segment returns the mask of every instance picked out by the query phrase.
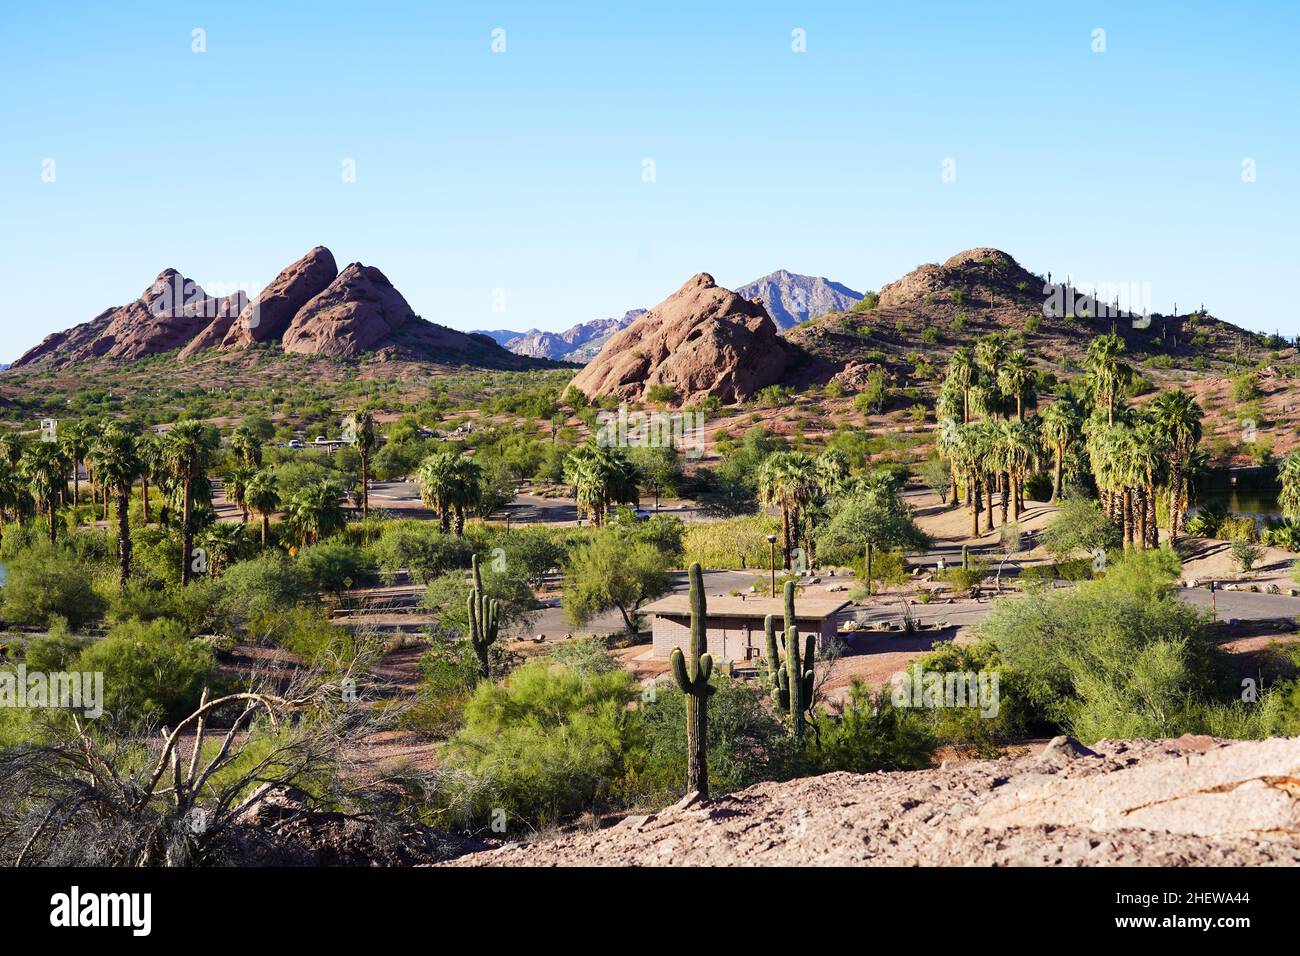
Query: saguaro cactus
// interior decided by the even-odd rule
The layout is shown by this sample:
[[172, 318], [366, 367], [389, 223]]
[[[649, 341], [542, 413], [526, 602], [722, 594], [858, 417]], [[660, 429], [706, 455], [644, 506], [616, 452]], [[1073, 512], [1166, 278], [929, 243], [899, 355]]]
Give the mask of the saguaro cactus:
[[805, 713], [812, 704], [816, 642], [814, 635], [807, 636], [802, 658], [800, 654], [794, 604], [794, 582], [790, 581], [785, 586], [784, 630], [782, 640], [785, 650], [784, 663], [780, 659], [775, 632], [775, 617], [769, 614], [765, 619], [765, 638], [772, 684], [771, 691], [773, 701], [779, 710], [790, 716], [792, 733], [797, 737], [802, 735], [805, 724]]
[[469, 616], [469, 637], [473, 648], [479, 660], [481, 676], [485, 678], [490, 676], [488, 649], [496, 640], [499, 634], [498, 613], [498, 602], [494, 599], [489, 599], [483, 587], [478, 555], [474, 555], [472, 559], [473, 589], [467, 600]]
[[708, 799], [707, 738], [707, 701], [716, 690], [708, 683], [714, 661], [707, 652], [706, 619], [706, 602], [703, 588], [701, 566], [694, 562], [689, 568], [689, 588], [691, 615], [691, 631], [689, 645], [689, 658], [677, 647], [670, 653], [670, 663], [675, 680], [686, 696], [686, 713], [688, 748], [688, 791], [698, 792], [703, 799]]

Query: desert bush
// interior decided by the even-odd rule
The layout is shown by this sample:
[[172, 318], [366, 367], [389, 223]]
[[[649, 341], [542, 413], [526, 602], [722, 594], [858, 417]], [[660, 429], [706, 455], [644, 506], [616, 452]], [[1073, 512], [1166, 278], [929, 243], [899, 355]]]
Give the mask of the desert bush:
[[924, 719], [913, 710], [895, 707], [888, 692], [874, 693], [861, 681], [855, 681], [846, 702], [829, 713], [818, 711], [812, 715], [807, 747], [802, 757], [804, 772], [810, 775], [840, 771], [859, 773], [923, 769], [930, 766], [935, 741]]
[[1189, 517], [1185, 526], [1188, 534], [1196, 536], [1213, 538], [1218, 537], [1223, 524], [1229, 517], [1228, 509], [1222, 502], [1210, 501], [1199, 507], [1196, 513]]
[[1042, 544], [1059, 562], [1073, 557], [1080, 551], [1091, 552], [1098, 548], [1108, 551], [1121, 545], [1122, 532], [1106, 515], [1096, 501], [1080, 497], [1067, 497], [1062, 503], [1059, 511], [1052, 524], [1042, 535]]
[[1198, 701], [1212, 701], [1225, 684], [1226, 658], [1209, 631], [1206, 615], [1180, 601], [1174, 590], [1180, 562], [1168, 548], [1158, 551], [1132, 552], [1100, 578], [1061, 591], [1031, 590], [1022, 596], [995, 602], [987, 619], [975, 628], [977, 638], [994, 644], [1006, 665], [1022, 679], [1030, 719], [1046, 719], [1084, 741], [1111, 738], [1177, 736], [1188, 723], [1189, 706]]
[[62, 618], [69, 626], [76, 627], [97, 619], [105, 609], [106, 603], [93, 586], [94, 567], [79, 563], [70, 550], [60, 545], [50, 545], [46, 542], [34, 542], [31, 547], [9, 557], [7, 561], [8, 576], [1, 593], [0, 614], [9, 623], [45, 626], [56, 616]]
[[1232, 560], [1241, 572], [1246, 573], [1251, 572], [1263, 553], [1263, 549], [1246, 538], [1235, 538], [1230, 545], [1230, 552]]
[[636, 779], [635, 768], [645, 760], [641, 716], [629, 706], [640, 693], [633, 676], [622, 670], [587, 676], [570, 669], [537, 662], [521, 666], [499, 684], [480, 682], [465, 705], [463, 728], [445, 745], [444, 758], [451, 772], [437, 801], [451, 816], [471, 825], [488, 823], [494, 810], [503, 810], [508, 826], [547, 826], [585, 812], [598, 812], [625, 805]]
[[103, 672], [104, 710], [119, 719], [173, 721], [195, 710], [204, 687], [220, 688], [213, 651], [201, 642], [187, 639], [183, 627], [173, 621], [157, 620], [148, 622], [128, 622], [113, 627], [106, 637], [84, 650], [74, 666], [78, 671]]
[[314, 592], [338, 596], [355, 586], [360, 586], [370, 579], [375, 569], [374, 565], [363, 551], [340, 540], [328, 540], [303, 549], [298, 553], [295, 560], [305, 586]]
[[390, 579], [398, 570], [407, 569], [413, 581], [426, 585], [447, 571], [468, 566], [473, 548], [470, 542], [461, 537], [441, 532], [435, 522], [392, 521], [382, 530], [378, 540], [371, 546], [371, 555], [381, 571]]
[[[1023, 700], [1014, 672], [1004, 667], [996, 647], [988, 643], [958, 644], [944, 641], [913, 666], [922, 673], [961, 674], [973, 673], [997, 676], [997, 698], [988, 709], [996, 713], [986, 713], [976, 706], [926, 706], [919, 712], [938, 743], [954, 746], [959, 753], [988, 758], [998, 756], [1003, 746], [1025, 731], [1025, 718]], [[902, 706], [908, 703], [895, 694], [894, 705]]]
[[[708, 764], [710, 793], [718, 796], [762, 781], [787, 779], [798, 772], [799, 750], [785, 727], [768, 706], [761, 686], [751, 682], [737, 681], [720, 674], [713, 681], [716, 690], [708, 702]], [[644, 788], [639, 798], [657, 806], [677, 801], [686, 788], [687, 741], [685, 727], [685, 696], [673, 681], [656, 685], [652, 699], [643, 704], [645, 756], [639, 779]]]

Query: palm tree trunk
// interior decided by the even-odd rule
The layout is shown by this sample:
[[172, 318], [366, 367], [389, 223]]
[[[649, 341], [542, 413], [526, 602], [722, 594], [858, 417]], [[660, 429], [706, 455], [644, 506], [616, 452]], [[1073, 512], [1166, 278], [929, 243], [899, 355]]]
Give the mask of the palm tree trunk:
[[191, 554], [193, 542], [193, 534], [191, 525], [192, 493], [191, 482], [187, 477], [183, 482], [182, 490], [183, 500], [181, 535], [182, 550], [181, 565], [181, 586], [189, 585], [191, 578]]
[[367, 455], [363, 453], [360, 457], [361, 508], [363, 519], [368, 517], [368, 466]]
[[1170, 526], [1169, 542], [1171, 546], [1176, 543], [1181, 529], [1182, 510], [1179, 506], [1180, 491], [1182, 483], [1181, 461], [1176, 456], [1170, 464], [1169, 504], [1170, 510], [1169, 522]]
[[1056, 447], [1053, 487], [1051, 498], [1051, 503], [1055, 504], [1058, 500], [1060, 496], [1063, 472], [1063, 461], [1064, 449], [1062, 444], [1058, 443]]
[[147, 476], [142, 476], [141, 481], [141, 490], [142, 512], [143, 521], [146, 526], [150, 523], [149, 482]]
[[1153, 549], [1159, 549], [1159, 533], [1156, 507], [1157, 497], [1157, 491], [1154, 481], [1149, 478], [1146, 499], [1148, 531], [1148, 545]]
[[129, 525], [129, 498], [130, 484], [119, 490], [117, 499], [118, 540], [120, 583], [124, 588], [127, 583], [131, 572], [132, 550]]
[[269, 539], [269, 525], [270, 527], [269, 513], [262, 511], [261, 518], [261, 547], [263, 551], [268, 547]]
[[57, 507], [55, 495], [51, 495], [47, 502], [48, 531], [49, 543], [52, 545], [56, 544], [57, 538], [57, 532], [56, 517]]
[[462, 503], [458, 502], [455, 505], [455, 534], [458, 538], [463, 535], [465, 519], [464, 508]]
[[1130, 487], [1124, 487], [1122, 494], [1122, 510], [1123, 540], [1125, 548], [1133, 546], [1133, 524], [1132, 491]]
[[981, 511], [980, 488], [980, 484], [977, 477], [972, 477], [970, 484], [970, 504], [972, 509], [973, 529], [973, 536], [978, 537], [980, 534], [980, 515]]
[[994, 530], [994, 511], [993, 498], [996, 481], [995, 476], [990, 476], [986, 484], [986, 492], [985, 496], [986, 504], [986, 523], [988, 532]]
[[1134, 546], [1145, 550], [1148, 542], [1146, 495], [1144, 487], [1139, 486], [1133, 491], [1132, 505], [1134, 509]]
[[999, 482], [1001, 486], [1001, 523], [1005, 526], [1007, 522], [1008, 508], [1009, 503], [1008, 496], [1012, 492], [1010, 477], [1006, 472], [999, 473]]

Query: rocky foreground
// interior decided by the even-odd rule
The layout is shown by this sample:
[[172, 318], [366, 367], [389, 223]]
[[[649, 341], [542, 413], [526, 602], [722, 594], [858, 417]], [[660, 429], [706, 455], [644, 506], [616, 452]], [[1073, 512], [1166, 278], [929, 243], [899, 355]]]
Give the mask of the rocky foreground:
[[1300, 865], [1300, 738], [1222, 742], [1204, 736], [1165, 741], [1106, 741], [1088, 749], [1061, 736], [1039, 754], [991, 761], [950, 761], [938, 770], [861, 775], [840, 773], [782, 783], [762, 784], [705, 804], [691, 797], [659, 813], [629, 817], [609, 829], [469, 854], [449, 863], [456, 866], [861, 865], [1155, 865]]

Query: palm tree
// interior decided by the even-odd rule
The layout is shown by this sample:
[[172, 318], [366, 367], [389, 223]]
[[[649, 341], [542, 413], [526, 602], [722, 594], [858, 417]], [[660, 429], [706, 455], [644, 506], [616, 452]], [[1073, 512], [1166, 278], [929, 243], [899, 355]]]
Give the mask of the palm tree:
[[639, 502], [639, 489], [635, 467], [620, 450], [590, 441], [570, 451], [565, 461], [564, 468], [565, 480], [573, 487], [580, 515], [585, 511], [595, 526], [603, 526], [609, 505], [623, 503], [635, 505]]
[[270, 515], [280, 507], [280, 500], [274, 475], [267, 471], [259, 471], [250, 478], [245, 489], [245, 500], [248, 506], [259, 513], [261, 517], [261, 546], [264, 551], [269, 543]]
[[850, 472], [850, 464], [847, 455], [841, 450], [833, 448], [823, 451], [816, 461], [817, 480], [822, 491], [830, 498], [842, 493], [848, 483]]
[[255, 429], [247, 425], [239, 425], [233, 432], [230, 439], [231, 448], [240, 462], [246, 467], [255, 469], [260, 467], [262, 462], [262, 439]]
[[5, 518], [6, 512], [12, 509], [20, 519], [23, 500], [23, 492], [22, 483], [17, 468], [9, 462], [7, 458], [0, 454], [0, 544], [2, 544]]
[[1159, 548], [1159, 538], [1156, 509], [1157, 485], [1162, 475], [1168, 459], [1168, 447], [1153, 421], [1144, 420], [1139, 422], [1133, 430], [1133, 445], [1130, 452], [1134, 468], [1139, 479], [1138, 498], [1142, 507], [1142, 519], [1139, 525], [1144, 531], [1141, 544], [1143, 548]]
[[808, 496], [810, 484], [815, 484], [815, 466], [808, 455], [797, 452], [775, 452], [767, 457], [760, 466], [758, 473], [758, 489], [760, 502], [767, 506], [780, 506], [782, 519], [783, 567], [789, 570], [798, 535], [800, 507]]
[[62, 423], [58, 430], [57, 441], [64, 456], [71, 464], [74, 492], [73, 505], [80, 504], [79, 487], [79, 477], [80, 465], [87, 453], [91, 441], [88, 429], [80, 422], [73, 421]]
[[1188, 465], [1198, 446], [1202, 433], [1201, 423], [1204, 413], [1193, 395], [1181, 389], [1171, 389], [1160, 394], [1150, 405], [1155, 427], [1168, 452], [1170, 508], [1170, 543], [1175, 544], [1181, 530], [1187, 506], [1186, 486]]
[[1105, 410], [1108, 425], [1113, 425], [1121, 388], [1131, 379], [1131, 369], [1118, 358], [1124, 350], [1123, 340], [1113, 332], [1096, 336], [1089, 345], [1085, 362], [1096, 405]]
[[368, 486], [370, 457], [379, 442], [372, 414], [366, 410], [359, 410], [354, 417], [356, 448], [359, 456], [360, 502], [363, 519], [368, 517]]
[[209, 526], [202, 534], [201, 541], [208, 558], [208, 570], [213, 578], [219, 578], [232, 557], [237, 553], [243, 541], [244, 530], [242, 525], [218, 521]]
[[970, 396], [970, 390], [978, 377], [978, 369], [975, 363], [970, 347], [963, 346], [956, 350], [949, 362], [947, 377], [962, 394], [962, 424], [968, 423], [971, 419]]
[[57, 539], [57, 510], [59, 496], [66, 492], [68, 464], [62, 450], [56, 442], [43, 440], [29, 444], [23, 452], [20, 467], [21, 474], [27, 481], [33, 497], [44, 509], [48, 518], [48, 532], [50, 544], [54, 544]]
[[482, 497], [483, 477], [482, 467], [470, 458], [458, 457], [451, 473], [452, 477], [449, 502], [454, 510], [455, 516], [455, 535], [463, 536], [466, 509], [471, 509], [477, 506]]
[[1051, 502], [1055, 503], [1059, 499], [1062, 488], [1064, 458], [1068, 450], [1080, 437], [1082, 425], [1082, 413], [1074, 399], [1067, 395], [1063, 395], [1046, 408], [1041, 414], [1043, 439], [1052, 446], [1054, 455], [1054, 469]]
[[949, 490], [945, 493], [943, 504], [947, 505], [947, 496], [951, 494], [952, 504], [955, 508], [959, 504], [958, 481], [958, 470], [956, 458], [959, 448], [960, 426], [954, 417], [941, 417], [938, 421], [936, 440], [936, 449], [941, 458], [948, 463], [950, 480]]
[[0, 435], [0, 457], [16, 468], [20, 461], [24, 445], [23, 437], [18, 432], [8, 431]]
[[142, 465], [140, 476], [141, 488], [142, 520], [146, 526], [151, 522], [150, 495], [151, 482], [156, 484], [162, 481], [162, 475], [165, 465], [162, 443], [156, 434], [147, 433], [140, 436], [136, 441], [137, 453]]
[[229, 471], [224, 478], [227, 498], [238, 505], [242, 513], [242, 523], [248, 524], [250, 516], [250, 511], [247, 497], [248, 483], [257, 472], [253, 468], [243, 465], [239, 465]]
[[972, 532], [975, 537], [980, 536], [980, 516], [982, 507], [981, 492], [985, 467], [986, 446], [984, 440], [984, 433], [976, 424], [968, 424], [959, 427], [954, 445], [954, 465], [958, 475], [966, 485], [967, 500], [972, 512]]
[[427, 456], [418, 467], [415, 478], [420, 490], [422, 500], [426, 507], [434, 508], [438, 514], [440, 530], [444, 532], [449, 531], [451, 510], [450, 500], [451, 488], [454, 478], [455, 461], [458, 456], [449, 452], [441, 452]]
[[1281, 487], [1278, 498], [1280, 508], [1284, 516], [1294, 519], [1300, 516], [1300, 449], [1291, 452], [1283, 458], [1279, 466], [1278, 476]]
[[295, 533], [302, 548], [317, 543], [345, 526], [346, 522], [342, 506], [346, 491], [333, 480], [326, 479], [307, 483], [285, 502], [286, 518], [288, 525]]
[[1034, 379], [1035, 375], [1031, 361], [1023, 350], [1017, 350], [1006, 357], [998, 375], [999, 386], [1004, 393], [1014, 398], [1016, 405], [1016, 414], [1019, 419], [1024, 419], [1024, 399]]
[[996, 435], [997, 441], [997, 453], [1000, 465], [1008, 477], [1008, 490], [1003, 499], [1004, 511], [1003, 523], [1006, 523], [1005, 510], [1007, 497], [1011, 498], [1012, 520], [1019, 521], [1023, 497], [1023, 481], [1028, 476], [1032, 462], [1039, 453], [1038, 433], [1029, 423], [1021, 421], [1004, 421], [999, 423]]
[[181, 523], [181, 584], [186, 585], [191, 581], [191, 565], [194, 531], [193, 524], [194, 484], [206, 475], [206, 470], [216, 446], [210, 431], [202, 422], [190, 419], [177, 422], [167, 433], [164, 440], [163, 455], [167, 470], [176, 482], [180, 496], [182, 516]]
[[131, 543], [129, 523], [129, 504], [135, 480], [142, 472], [144, 465], [137, 452], [136, 436], [120, 426], [109, 425], [89, 448], [88, 453], [106, 493], [114, 496], [116, 503], [120, 585], [125, 586], [131, 574]]
[[988, 379], [992, 381], [997, 381], [1000, 375], [1001, 366], [1006, 356], [1006, 344], [1001, 335], [995, 333], [991, 333], [982, 337], [976, 344], [975, 354], [977, 363], [986, 374]]

